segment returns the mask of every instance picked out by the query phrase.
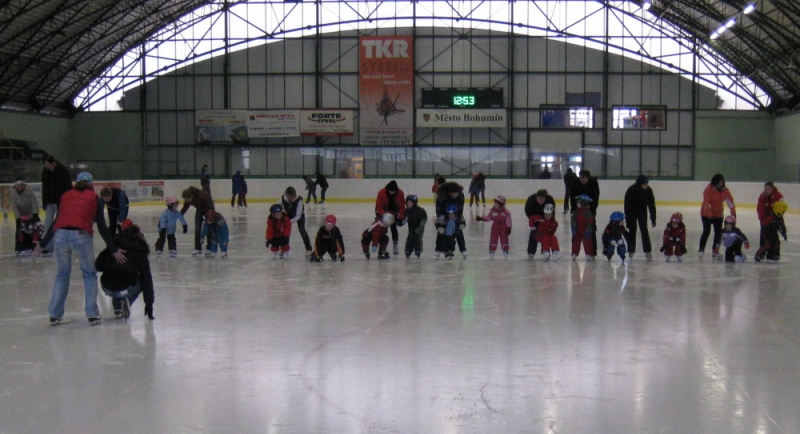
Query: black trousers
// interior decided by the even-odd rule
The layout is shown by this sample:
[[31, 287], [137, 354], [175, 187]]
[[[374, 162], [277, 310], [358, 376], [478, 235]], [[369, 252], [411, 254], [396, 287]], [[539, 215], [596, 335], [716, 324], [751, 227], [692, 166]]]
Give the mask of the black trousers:
[[628, 239], [628, 251], [633, 254], [636, 250], [636, 245], [637, 225], [641, 232], [643, 252], [648, 253], [652, 252], [652, 247], [647, 224], [647, 217], [646, 213], [641, 215], [635, 215], [630, 218], [626, 218], [626, 225], [629, 232]]
[[715, 250], [719, 248], [722, 234], [722, 230], [723, 218], [709, 218], [701, 216], [703, 231], [700, 238], [699, 251], [704, 251], [709, 237], [712, 225], [714, 230], [713, 247]]
[[309, 236], [305, 228], [305, 224], [306, 220], [304, 214], [296, 223], [297, 227], [304, 244], [306, 251], [311, 251], [312, 247]]

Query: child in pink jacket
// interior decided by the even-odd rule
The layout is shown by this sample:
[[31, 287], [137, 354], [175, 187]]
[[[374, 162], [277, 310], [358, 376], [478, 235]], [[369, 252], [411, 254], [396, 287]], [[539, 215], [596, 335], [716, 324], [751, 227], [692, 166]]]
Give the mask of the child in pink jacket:
[[508, 238], [511, 232], [512, 223], [511, 220], [511, 213], [505, 208], [506, 198], [501, 195], [497, 195], [494, 200], [494, 205], [485, 216], [476, 218], [477, 221], [492, 221], [490, 240], [490, 258], [493, 258], [498, 244], [498, 238], [502, 249], [504, 257], [507, 258], [509, 253], [509, 243]]

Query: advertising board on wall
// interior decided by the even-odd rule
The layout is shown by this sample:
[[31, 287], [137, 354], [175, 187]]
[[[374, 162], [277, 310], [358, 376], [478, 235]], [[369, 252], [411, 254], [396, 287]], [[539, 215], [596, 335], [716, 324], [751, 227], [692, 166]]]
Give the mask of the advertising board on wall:
[[428, 127], [437, 128], [503, 128], [507, 127], [507, 109], [417, 109], [416, 113], [417, 123], [417, 127], [424, 128]]
[[195, 114], [195, 123], [196, 143], [205, 145], [226, 144], [246, 145], [251, 138], [291, 137], [300, 137], [299, 125], [300, 110], [270, 110], [258, 111], [236, 110], [198, 110]]
[[249, 138], [291, 137], [296, 137], [300, 135], [299, 130], [300, 111], [296, 110], [269, 110], [267, 111], [251, 111], [247, 112], [247, 116], [246, 125]]
[[414, 76], [413, 38], [409, 36], [370, 36], [359, 38], [359, 101], [360, 106], [359, 119], [359, 142], [364, 145], [411, 145], [413, 140]]
[[323, 109], [318, 110], [300, 110], [300, 134], [304, 136], [327, 136], [331, 135], [342, 136], [350, 136], [354, 135], [353, 120], [354, 115], [353, 110]]

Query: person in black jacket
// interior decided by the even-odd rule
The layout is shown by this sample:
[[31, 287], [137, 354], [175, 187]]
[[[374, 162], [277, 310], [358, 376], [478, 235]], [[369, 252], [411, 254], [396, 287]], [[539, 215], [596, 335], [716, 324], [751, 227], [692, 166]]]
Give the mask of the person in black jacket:
[[118, 223], [127, 219], [129, 208], [129, 199], [123, 189], [105, 187], [101, 189], [100, 196], [104, 203], [107, 210], [109, 221], [109, 227], [112, 237], [116, 235]]
[[[540, 189], [534, 194], [528, 197], [524, 208], [526, 216], [529, 222], [530, 232], [528, 243], [527, 251], [529, 259], [533, 259], [538, 247], [536, 236], [536, 231], [539, 220], [544, 220], [544, 206], [547, 204], [551, 204], [555, 207], [555, 201], [553, 197], [549, 195], [546, 189]], [[538, 218], [531, 219], [532, 216], [538, 216]]]
[[315, 184], [321, 187], [320, 202], [318, 203], [322, 204], [325, 202], [325, 198], [326, 192], [329, 187], [329, 183], [327, 181], [326, 177], [322, 175], [319, 171], [315, 172], [316, 177]]
[[[44, 167], [41, 174], [42, 182], [41, 190], [42, 202], [42, 207], [45, 212], [44, 229], [45, 231], [49, 230], [58, 211], [58, 207], [62, 195], [66, 192], [72, 189], [72, 179], [70, 174], [66, 167], [60, 164], [51, 154], [44, 159]], [[44, 249], [44, 253], [49, 253], [52, 249]]]
[[637, 225], [641, 232], [643, 250], [647, 260], [652, 260], [651, 245], [647, 224], [648, 210], [652, 227], [656, 227], [656, 209], [653, 191], [648, 187], [649, 179], [644, 175], [640, 175], [636, 178], [636, 182], [627, 189], [624, 199], [624, 208], [625, 220], [628, 231], [628, 258], [633, 258], [636, 248], [636, 243]]
[[572, 168], [568, 168], [566, 172], [563, 177], [563, 180], [565, 187], [564, 206], [563, 215], [570, 211], [570, 206], [572, 194], [571, 193], [572, 185], [579, 180]]
[[[446, 211], [447, 206], [452, 204], [456, 206], [457, 210], [456, 214], [457, 218], [457, 230], [455, 235], [458, 246], [463, 258], [467, 259], [467, 250], [463, 231], [466, 221], [463, 214], [465, 199], [462, 186], [455, 182], [450, 181], [442, 184], [437, 191], [436, 208], [436, 213], [437, 219], [435, 224], [437, 230], [446, 226], [446, 222], [448, 215]], [[444, 245], [443, 238], [443, 233], [439, 231], [436, 245], [440, 247]], [[434, 254], [438, 257], [443, 251], [437, 249]]]
[[593, 251], [597, 252], [597, 227], [596, 223], [597, 209], [599, 202], [600, 193], [599, 188], [599, 184], [596, 178], [592, 176], [590, 171], [584, 169], [579, 172], [577, 181], [572, 184], [571, 191], [571, 206], [573, 215], [577, 210], [577, 196], [585, 195], [592, 199], [590, 206], [591, 213], [595, 217], [591, 235]]
[[121, 230], [115, 238], [116, 245], [123, 251], [127, 261], [122, 264], [118, 263], [108, 249], [103, 250], [98, 256], [95, 262], [96, 270], [103, 273], [100, 279], [101, 287], [105, 294], [112, 298], [112, 304], [116, 318], [127, 319], [130, 315], [130, 307], [141, 293], [144, 300], [145, 306], [144, 313], [151, 320], [155, 319], [153, 315], [154, 292], [153, 283], [148, 256], [150, 249], [139, 227], [127, 218], [121, 222]]

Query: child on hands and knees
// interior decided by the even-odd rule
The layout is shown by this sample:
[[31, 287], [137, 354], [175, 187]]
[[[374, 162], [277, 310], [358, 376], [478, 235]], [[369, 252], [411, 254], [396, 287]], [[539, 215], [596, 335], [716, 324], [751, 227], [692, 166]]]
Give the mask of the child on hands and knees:
[[288, 259], [290, 247], [289, 243], [292, 225], [291, 221], [287, 216], [281, 204], [275, 204], [270, 207], [270, 214], [267, 219], [266, 240], [266, 246], [272, 253], [273, 260], [278, 259]]
[[726, 249], [725, 252], [725, 262], [745, 262], [746, 258], [742, 251], [742, 246], [749, 250], [750, 244], [746, 236], [736, 226], [736, 216], [730, 215], [724, 219], [724, 227], [722, 233], [722, 243]]
[[671, 216], [670, 221], [665, 228], [663, 238], [663, 244], [660, 250], [666, 255], [666, 262], [669, 262], [673, 255], [675, 256], [678, 262], [682, 262], [682, 256], [687, 252], [686, 247], [686, 229], [684, 223], [682, 222], [683, 218], [682, 213], [676, 212]]

